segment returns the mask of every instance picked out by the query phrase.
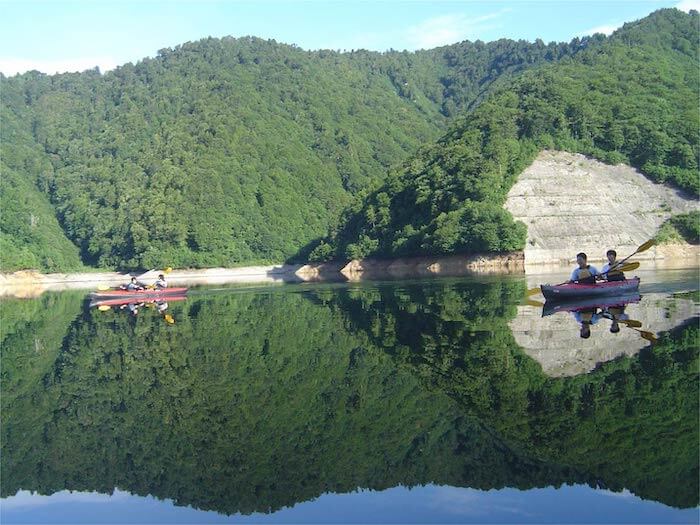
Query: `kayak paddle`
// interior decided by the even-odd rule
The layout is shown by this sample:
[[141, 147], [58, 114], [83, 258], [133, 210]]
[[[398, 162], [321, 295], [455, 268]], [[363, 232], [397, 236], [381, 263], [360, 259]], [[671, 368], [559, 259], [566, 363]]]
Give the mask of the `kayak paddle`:
[[615, 268], [620, 265], [621, 265], [630, 258], [638, 253], [644, 252], [656, 244], [654, 239], [650, 239], [638, 247], [636, 251], [631, 254], [631, 255], [616, 263], [613, 268]]
[[[154, 268], [149, 270], [138, 276], [137, 275], [137, 280], [139, 280], [144, 276], [153, 271], [157, 270], [157, 268]], [[164, 274], [167, 274], [171, 272], [172, 272], [173, 268], [172, 267], [168, 267], [160, 271]]]

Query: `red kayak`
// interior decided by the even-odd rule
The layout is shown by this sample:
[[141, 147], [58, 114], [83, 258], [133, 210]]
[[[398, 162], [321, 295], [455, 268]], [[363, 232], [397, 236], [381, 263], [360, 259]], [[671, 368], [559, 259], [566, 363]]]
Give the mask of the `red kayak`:
[[94, 300], [90, 303], [90, 307], [109, 306], [119, 306], [132, 303], [151, 303], [174, 302], [186, 300], [187, 296], [185, 295], [167, 295], [154, 298], [153, 297], [147, 298], [140, 298], [127, 297], [107, 299], [102, 299]]
[[556, 285], [541, 285], [541, 291], [545, 298], [549, 300], [569, 300], [577, 298], [615, 296], [633, 294], [638, 291], [640, 279], [636, 277], [634, 278], [621, 281], [604, 281], [594, 284], [584, 284], [568, 283]]
[[143, 301], [158, 300], [160, 297], [176, 295], [185, 295], [189, 289], [185, 287], [172, 287], [174, 288], [156, 289], [150, 289], [130, 291], [121, 289], [116, 289], [92, 292], [90, 297], [97, 298], [123, 298], [121, 299], [131, 298], [137, 301]]

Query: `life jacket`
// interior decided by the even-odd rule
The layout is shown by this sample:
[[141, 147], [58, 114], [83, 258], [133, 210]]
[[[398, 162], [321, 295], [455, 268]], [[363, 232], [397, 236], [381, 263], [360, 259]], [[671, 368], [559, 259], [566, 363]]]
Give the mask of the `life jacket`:
[[584, 268], [578, 270], [578, 278], [577, 282], [580, 284], [595, 284], [596, 280], [595, 281], [595, 276], [589, 271], [590, 265], [588, 265]]
[[625, 280], [625, 278], [624, 273], [619, 271], [620, 270], [612, 270], [607, 273], [607, 280], [610, 281], [621, 281]]

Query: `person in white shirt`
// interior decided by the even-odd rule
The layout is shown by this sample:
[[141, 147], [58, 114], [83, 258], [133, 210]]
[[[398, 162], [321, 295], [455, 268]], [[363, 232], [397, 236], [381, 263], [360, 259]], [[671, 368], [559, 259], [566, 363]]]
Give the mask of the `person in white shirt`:
[[167, 283], [163, 274], [159, 274], [158, 278], [154, 284], [155, 289], [158, 290], [167, 288]]
[[606, 252], [606, 256], [609, 262], [603, 266], [602, 271], [603, 276], [605, 276], [608, 281], [620, 281], [625, 280], [624, 273], [614, 268], [619, 265], [616, 259], [617, 254], [615, 250], [610, 249]]
[[598, 270], [593, 266], [587, 264], [587, 256], [584, 252], [577, 253], [577, 262], [578, 266], [572, 273], [569, 281], [570, 283], [585, 284], [595, 284], [597, 275], [599, 275]]

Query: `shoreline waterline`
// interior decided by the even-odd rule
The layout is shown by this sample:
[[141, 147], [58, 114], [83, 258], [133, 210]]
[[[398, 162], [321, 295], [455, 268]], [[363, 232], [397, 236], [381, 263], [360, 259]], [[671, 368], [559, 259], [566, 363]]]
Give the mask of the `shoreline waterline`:
[[[199, 285], [249, 283], [349, 282], [366, 280], [432, 277], [455, 277], [471, 275], [500, 274], [517, 274], [531, 276], [559, 272], [568, 267], [565, 261], [548, 263], [528, 264], [522, 251], [503, 254], [484, 254], [410, 257], [391, 259], [366, 259], [343, 262], [334, 261], [321, 263], [263, 265], [232, 268], [180, 269], [169, 272], [168, 281], [174, 285]], [[155, 269], [144, 273], [132, 272], [87, 272], [43, 274], [33, 270], [26, 270], [0, 275], [0, 296], [35, 297], [46, 291], [93, 289], [99, 286], [117, 286], [126, 282], [134, 275], [147, 284], [155, 281], [161, 270]], [[645, 266], [658, 269], [685, 269], [700, 268], [700, 260], [695, 249], [691, 257], [641, 258], [645, 260]]]

